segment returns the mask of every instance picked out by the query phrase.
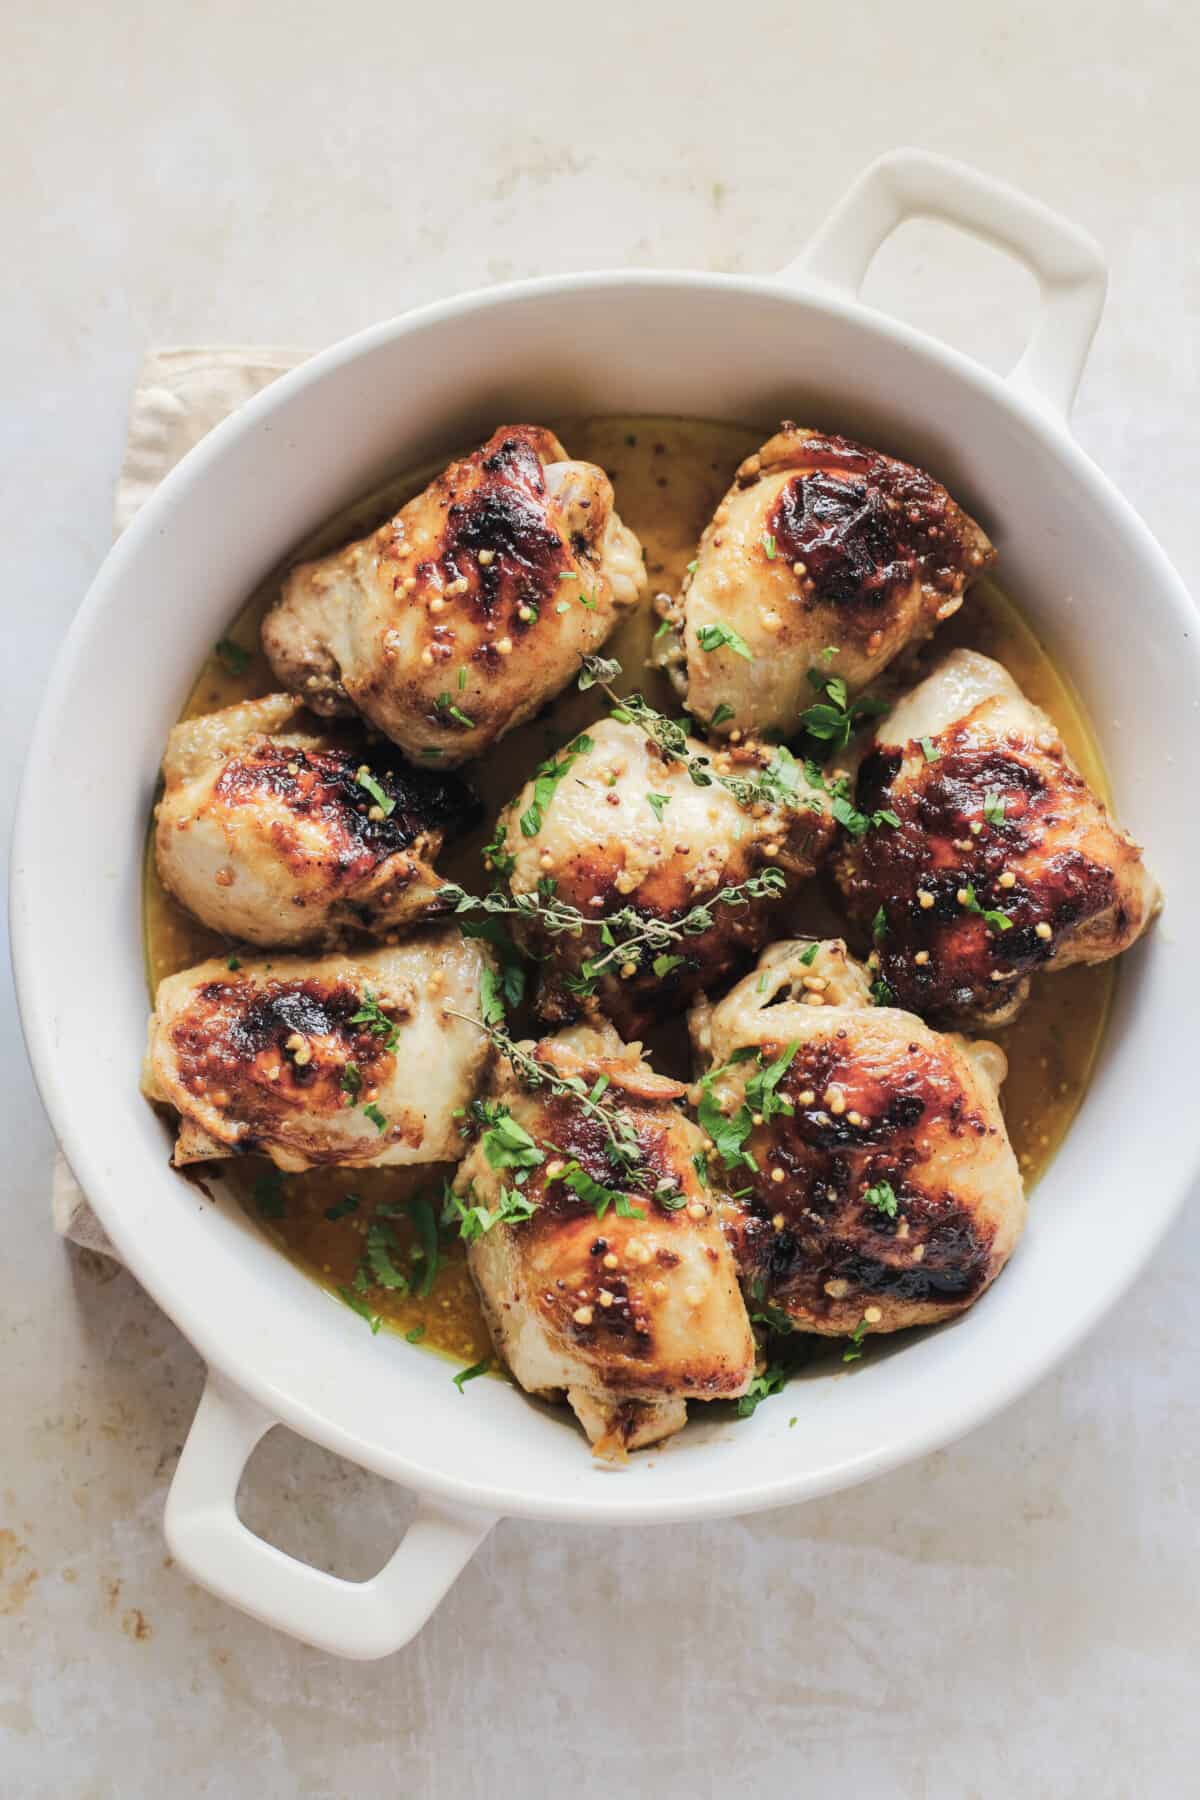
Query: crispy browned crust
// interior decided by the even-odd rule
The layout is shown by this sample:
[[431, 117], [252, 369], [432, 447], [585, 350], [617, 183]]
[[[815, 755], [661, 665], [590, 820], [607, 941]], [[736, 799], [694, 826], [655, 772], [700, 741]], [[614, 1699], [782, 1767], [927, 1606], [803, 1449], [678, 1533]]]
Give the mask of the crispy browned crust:
[[835, 605], [846, 638], [863, 648], [890, 623], [917, 581], [931, 608], [930, 622], [955, 610], [967, 585], [995, 562], [995, 550], [977, 523], [924, 471], [847, 438], [803, 430], [786, 420], [779, 433], [742, 464], [736, 478], [739, 487], [748, 487], [764, 477], [795, 468], [795, 478], [784, 485], [768, 515], [768, 529], [774, 536], [781, 562], [804, 566], [803, 591], [807, 605]]
[[[884, 1313], [876, 1329], [937, 1321], [969, 1306], [999, 1270], [992, 1253], [996, 1229], [958, 1200], [943, 1180], [932, 1181], [925, 1164], [970, 1156], [973, 1145], [998, 1135], [1003, 1128], [972, 1105], [952, 1056], [926, 1039], [901, 1040], [869, 1061], [838, 1032], [801, 1046], [778, 1089], [794, 1110], [754, 1130], [747, 1144], [759, 1167], [737, 1172], [734, 1185], [750, 1189], [731, 1233], [751, 1305], [780, 1307], [805, 1331], [838, 1335], [854, 1331], [870, 1305]], [[886, 1181], [898, 1200], [894, 1218], [867, 1200], [867, 1192]], [[762, 1048], [764, 1064], [784, 1050], [781, 1044]], [[837, 1112], [826, 1102], [836, 1094]]]
[[[1029, 736], [1013, 734], [988, 745], [973, 740], [969, 719], [938, 737], [938, 759], [927, 764], [919, 746], [876, 749], [862, 762], [857, 801], [862, 811], [891, 810], [900, 827], [875, 829], [843, 848], [836, 873], [851, 917], [868, 926], [882, 910], [887, 922], [874, 941], [882, 973], [902, 1007], [948, 1020], [1004, 1014], [1024, 977], [1052, 962], [1064, 936], [1103, 919], [1114, 955], [1136, 936], [1145, 919], [1132, 919], [1120, 902], [1119, 868], [1138, 861], [1138, 848], [1117, 832], [1057, 741], [1044, 748]], [[1001, 912], [1011, 923], [1007, 929], [983, 915]], [[989, 796], [993, 818], [979, 828]]]

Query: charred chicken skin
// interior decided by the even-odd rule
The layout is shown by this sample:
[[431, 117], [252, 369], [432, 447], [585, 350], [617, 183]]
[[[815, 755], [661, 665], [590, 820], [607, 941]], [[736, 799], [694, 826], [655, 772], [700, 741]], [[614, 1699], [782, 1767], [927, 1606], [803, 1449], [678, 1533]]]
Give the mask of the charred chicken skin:
[[646, 589], [641, 546], [618, 516], [609, 479], [596, 465], [571, 460], [554, 434], [536, 425], [503, 426], [476, 452], [456, 462], [371, 536], [292, 571], [263, 626], [263, 648], [279, 680], [319, 713], [358, 712], [417, 761], [435, 759], [442, 769], [473, 758], [559, 693], [575, 675], [581, 656], [597, 649]]
[[838, 941], [778, 943], [763, 954], [758, 968], [715, 1006], [702, 1005], [692, 1013], [693, 1042], [709, 1071], [702, 1084], [701, 1116], [730, 1185], [749, 1190], [730, 1232], [751, 1306], [801, 1331], [830, 1335], [891, 1331], [946, 1319], [972, 1304], [1006, 1264], [1026, 1217], [1023, 1186], [998, 1103], [1007, 1060], [996, 1045], [938, 1033], [912, 1014], [873, 1004], [866, 974]]
[[899, 703], [881, 725], [858, 775], [858, 805], [868, 813], [883, 808], [899, 819], [898, 827], [873, 830], [844, 847], [836, 868], [850, 917], [872, 928], [882, 976], [900, 1004], [935, 1019], [1000, 1024], [1014, 1017], [1027, 997], [1030, 974], [1113, 958], [1132, 945], [1155, 916], [1161, 897], [1136, 845], [1116, 824], [1071, 761], [1050, 719], [1028, 701], [1003, 666], [973, 651], [955, 650]]
[[861, 444], [784, 423], [779, 432], [744, 462], [704, 534], [678, 600], [664, 610], [672, 630], [662, 640], [657, 654], [696, 717], [712, 721], [714, 730], [791, 735], [814, 696], [810, 675], [837, 676], [851, 694], [859, 692], [907, 647], [920, 642], [960, 607], [965, 589], [996, 560], [989, 539], [937, 481], [923, 471]]
[[497, 1350], [522, 1388], [547, 1398], [567, 1398], [599, 1455], [612, 1457], [670, 1436], [686, 1423], [687, 1401], [732, 1398], [745, 1392], [754, 1374], [755, 1348], [734, 1265], [713, 1200], [699, 1182], [695, 1162], [703, 1137], [679, 1106], [685, 1087], [660, 1076], [606, 1024], [518, 1046], [542, 1070], [581, 1081], [627, 1121], [641, 1157], [635, 1181], [612, 1166], [603, 1129], [577, 1096], [532, 1083], [504, 1057], [498, 1058], [479, 1114], [479, 1136], [458, 1170], [453, 1188], [460, 1215], [484, 1221], [470, 1245], [470, 1266]]

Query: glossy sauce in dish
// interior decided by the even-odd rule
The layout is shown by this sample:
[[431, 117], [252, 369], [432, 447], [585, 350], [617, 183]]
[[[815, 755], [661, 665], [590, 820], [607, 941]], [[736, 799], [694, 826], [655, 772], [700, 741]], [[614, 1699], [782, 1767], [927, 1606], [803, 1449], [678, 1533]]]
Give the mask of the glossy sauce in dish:
[[[551, 423], [573, 456], [597, 462], [614, 481], [618, 510], [645, 545], [651, 591], [676, 592], [702, 530], [742, 459], [758, 446], [763, 433], [743, 426], [673, 419], [604, 417]], [[348, 1287], [363, 1258], [366, 1233], [376, 1206], [386, 1206], [406, 1271], [415, 1228], [402, 1201], [424, 1194], [438, 1212], [445, 1167], [351, 1172], [328, 1168], [259, 1183], [269, 1165], [259, 1157], [221, 1163], [219, 1173], [257, 1222], [317, 1281], [333, 1291]], [[991, 1034], [1009, 1054], [1009, 1075], [1002, 1092], [1008, 1129], [1028, 1186], [1036, 1182], [1057, 1149], [1083, 1096], [1107, 1016], [1114, 978], [1112, 962], [1035, 980], [1029, 1003], [1015, 1025]], [[970, 591], [960, 612], [937, 633], [922, 661], [960, 645], [980, 650], [1005, 664], [1030, 699], [1050, 713], [1075, 761], [1098, 793], [1107, 797], [1107, 783], [1083, 716], [1071, 690], [1014, 607], [994, 584], [984, 581]], [[526, 780], [533, 765], [604, 712], [603, 696], [568, 692], [536, 719], [504, 739], [483, 761], [464, 770], [484, 803], [484, 823], [442, 856], [444, 876], [477, 893], [487, 884], [479, 856], [499, 809]], [[490, 1344], [459, 1242], [443, 1238], [435, 1277], [427, 1292], [402, 1297], [374, 1285], [359, 1301], [370, 1316], [465, 1364], [487, 1357]], [[258, 644], [261, 617], [278, 594], [279, 570], [251, 598], [227, 633], [236, 650], [209, 657], [181, 715], [187, 718], [271, 691], [275, 684]], [[152, 994], [159, 980], [210, 955], [229, 955], [234, 947], [192, 919], [162, 891], [148, 844], [143, 886], [147, 972]], [[400, 474], [297, 546], [289, 563], [326, 552], [374, 528], [423, 486], [442, 464]], [[624, 664], [623, 689], [639, 688], [674, 717], [679, 705], [663, 680], [642, 667], [657, 620], [647, 606], [622, 624], [604, 650]], [[819, 880], [804, 893], [779, 936], [805, 931], [840, 934], [845, 930]], [[688, 1077], [678, 1030], [651, 1046], [662, 1072]]]

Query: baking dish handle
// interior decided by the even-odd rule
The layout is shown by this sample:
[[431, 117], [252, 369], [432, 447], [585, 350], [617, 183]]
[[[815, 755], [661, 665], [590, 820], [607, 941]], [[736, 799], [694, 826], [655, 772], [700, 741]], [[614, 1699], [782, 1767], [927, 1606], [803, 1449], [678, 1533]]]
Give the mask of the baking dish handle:
[[1108, 275], [1101, 250], [1089, 235], [1034, 199], [963, 164], [917, 149], [900, 149], [882, 156], [861, 174], [800, 255], [778, 275], [785, 284], [823, 287], [855, 299], [876, 251], [901, 224], [913, 218], [933, 218], [981, 238], [1024, 262], [1039, 283], [1040, 305], [1026, 349], [1008, 380], [1066, 423], [1104, 303]]
[[384, 1657], [407, 1643], [426, 1621], [497, 1520], [493, 1515], [423, 1498], [401, 1544], [379, 1573], [365, 1582], [345, 1581], [297, 1560], [250, 1532], [237, 1516], [236, 1497], [240, 1476], [255, 1446], [278, 1421], [211, 1369], [166, 1502], [165, 1535], [173, 1557], [198, 1583], [255, 1618], [317, 1648], [350, 1659]]

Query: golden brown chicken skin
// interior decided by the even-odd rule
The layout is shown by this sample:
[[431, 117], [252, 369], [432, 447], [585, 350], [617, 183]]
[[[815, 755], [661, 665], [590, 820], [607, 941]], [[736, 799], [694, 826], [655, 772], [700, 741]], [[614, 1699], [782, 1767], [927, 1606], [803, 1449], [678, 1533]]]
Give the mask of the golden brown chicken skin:
[[396, 947], [314, 958], [276, 956], [267, 961], [209, 961], [161, 981], [150, 1026], [143, 1087], [148, 1098], [172, 1108], [179, 1120], [175, 1164], [258, 1151], [287, 1171], [325, 1165], [386, 1166], [452, 1160], [462, 1150], [457, 1121], [474, 1096], [488, 1060], [488, 1041], [478, 1026], [480, 976], [491, 964], [488, 949], [450, 927], [420, 932]]
[[997, 1095], [1007, 1064], [997, 1045], [936, 1033], [912, 1014], [873, 1005], [865, 974], [837, 939], [818, 944], [780, 943], [763, 954], [758, 968], [717, 1005], [692, 1013], [693, 1039], [711, 1073], [703, 1085], [702, 1122], [708, 1122], [727, 1181], [742, 1193], [740, 1218], [729, 1229], [752, 1309], [786, 1314], [794, 1330], [829, 1335], [887, 1331], [945, 1320], [974, 1302], [1003, 1267], [1024, 1225], [1025, 1203], [1019, 1169], [1006, 1133]]
[[881, 974], [901, 1005], [938, 1019], [1006, 1023], [1027, 998], [1030, 975], [1117, 956], [1137, 939], [1157, 912], [1160, 895], [1137, 846], [1114, 822], [1073, 764], [1048, 717], [1029, 703], [1003, 667], [978, 653], [959, 650], [947, 657], [884, 721], [858, 775], [858, 806], [865, 812], [888, 809], [901, 823], [873, 830], [845, 847], [836, 868], [850, 916], [872, 929]]
[[[859, 692], [905, 648], [921, 641], [960, 607], [965, 590], [996, 558], [984, 532], [930, 475], [868, 446], [787, 423], [743, 465], [705, 532], [677, 602], [665, 614], [676, 630], [661, 641], [658, 654], [697, 717], [719, 721], [714, 730], [792, 735], [814, 695], [809, 674], [841, 677], [851, 694]], [[739, 633], [742, 647], [721, 642], [723, 626]]]
[[[746, 804], [716, 779], [703, 787], [631, 722], [600, 720], [550, 762], [554, 784], [539, 803], [537, 781], [529, 782], [502, 815], [495, 856], [514, 896], [534, 900], [552, 883], [554, 904], [571, 907], [588, 924], [577, 933], [549, 930], [545, 910], [514, 922], [525, 948], [539, 960], [538, 1015], [557, 1022], [600, 1009], [629, 1036], [713, 986], [748, 959], [778, 927], [783, 907], [813, 873], [834, 840], [826, 793], [809, 785], [801, 766], [785, 752], [750, 743], [714, 752], [697, 739], [687, 739], [686, 754], [734, 780], [753, 785], [773, 769], [769, 800]], [[675, 926], [689, 916], [704, 927], [623, 956], [602, 936], [609, 923], [632, 909], [632, 924], [621, 928], [620, 942], [629, 941], [653, 921]], [[770, 882], [745, 898], [746, 883]], [[731, 889], [744, 891], [741, 900], [722, 899]], [[585, 980], [591, 965], [601, 965], [597, 978]]]
[[500, 427], [480, 449], [453, 464], [372, 536], [292, 571], [263, 626], [263, 647], [279, 680], [322, 714], [356, 709], [412, 757], [448, 767], [480, 755], [490, 744], [537, 711], [573, 678], [582, 655], [599, 648], [622, 613], [636, 604], [646, 586], [640, 543], [619, 519], [609, 478], [596, 465], [571, 460], [554, 434], [533, 424]]
[[521, 1194], [528, 1218], [496, 1221], [475, 1235], [469, 1250], [470, 1265], [497, 1350], [525, 1390], [553, 1398], [565, 1396], [601, 1456], [659, 1441], [686, 1423], [686, 1401], [731, 1398], [744, 1393], [754, 1373], [755, 1347], [730, 1252], [714, 1205], [695, 1172], [702, 1136], [680, 1107], [684, 1086], [657, 1075], [610, 1027], [582, 1028], [520, 1047], [556, 1075], [580, 1079], [628, 1121], [642, 1157], [636, 1180], [612, 1166], [603, 1129], [578, 1099], [531, 1085], [502, 1056], [495, 1065], [483, 1116], [492, 1122], [506, 1115], [538, 1149], [524, 1185], [517, 1189], [511, 1168], [496, 1167], [497, 1151], [484, 1125], [454, 1180], [460, 1210], [502, 1208], [504, 1192]]
[[372, 746], [322, 728], [292, 695], [272, 695], [186, 721], [172, 730], [163, 764], [164, 794], [156, 810], [155, 851], [163, 886], [205, 924], [243, 942], [281, 948], [328, 944], [353, 931], [386, 933], [437, 910], [440, 881], [432, 865], [448, 830], [463, 828], [479, 811], [473, 794], [456, 776], [406, 765], [391, 746], [377, 739]]

